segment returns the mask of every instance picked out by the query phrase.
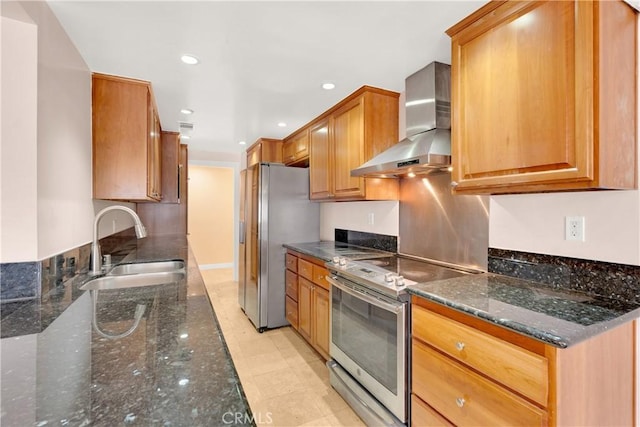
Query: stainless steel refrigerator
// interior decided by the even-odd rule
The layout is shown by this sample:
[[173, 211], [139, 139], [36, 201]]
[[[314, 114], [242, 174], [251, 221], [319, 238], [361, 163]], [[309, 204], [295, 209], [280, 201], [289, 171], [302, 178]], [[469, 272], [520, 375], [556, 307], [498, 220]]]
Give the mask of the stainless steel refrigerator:
[[240, 258], [238, 299], [241, 307], [258, 331], [288, 325], [285, 315], [285, 250], [282, 245], [288, 243], [315, 241], [319, 240], [319, 204], [309, 201], [309, 174], [306, 168], [286, 167], [282, 164], [262, 163], [247, 168], [244, 178], [244, 198], [241, 202], [240, 235]]

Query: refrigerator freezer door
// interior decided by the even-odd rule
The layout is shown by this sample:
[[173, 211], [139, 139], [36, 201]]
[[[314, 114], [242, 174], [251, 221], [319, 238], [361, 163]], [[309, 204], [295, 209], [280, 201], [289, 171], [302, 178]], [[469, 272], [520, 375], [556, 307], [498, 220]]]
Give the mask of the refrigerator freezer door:
[[284, 243], [290, 243], [319, 240], [319, 204], [309, 200], [309, 176], [308, 169], [271, 164], [261, 166], [268, 169], [268, 179], [262, 180], [260, 219], [260, 274], [259, 281], [261, 313], [260, 319], [261, 325], [271, 328], [288, 325], [285, 314], [285, 252]]
[[256, 328], [260, 330], [288, 325], [285, 315], [285, 270], [284, 266], [285, 250], [282, 244], [319, 240], [319, 204], [309, 201], [309, 180], [308, 169], [288, 167], [278, 164], [261, 164], [247, 170], [247, 200], [245, 205], [247, 237], [246, 242], [246, 276], [244, 292], [245, 312]]

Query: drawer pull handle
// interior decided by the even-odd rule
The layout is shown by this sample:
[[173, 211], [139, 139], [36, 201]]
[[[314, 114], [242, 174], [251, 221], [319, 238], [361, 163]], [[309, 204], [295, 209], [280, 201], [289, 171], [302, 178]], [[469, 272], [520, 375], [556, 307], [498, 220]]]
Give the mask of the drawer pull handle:
[[456, 342], [455, 346], [458, 351], [462, 351], [465, 347], [465, 343], [463, 342], [457, 341], [459, 342]]
[[459, 398], [456, 398], [456, 405], [461, 408], [463, 407], [465, 403], [465, 399], [461, 397], [457, 397]]

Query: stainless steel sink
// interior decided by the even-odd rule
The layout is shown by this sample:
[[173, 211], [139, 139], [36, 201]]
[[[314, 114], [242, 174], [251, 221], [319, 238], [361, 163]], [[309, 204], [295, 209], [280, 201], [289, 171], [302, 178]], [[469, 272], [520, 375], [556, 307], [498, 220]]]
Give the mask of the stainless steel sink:
[[117, 265], [110, 270], [107, 276], [111, 276], [130, 275], [164, 272], [171, 272], [184, 271], [185, 265], [184, 261], [180, 260], [168, 260], [166, 261], [160, 261], [142, 262]]
[[177, 282], [185, 278], [186, 275], [183, 269], [174, 271], [152, 272], [147, 273], [115, 275], [98, 277], [87, 282], [79, 288], [82, 290], [106, 290], [159, 285]]

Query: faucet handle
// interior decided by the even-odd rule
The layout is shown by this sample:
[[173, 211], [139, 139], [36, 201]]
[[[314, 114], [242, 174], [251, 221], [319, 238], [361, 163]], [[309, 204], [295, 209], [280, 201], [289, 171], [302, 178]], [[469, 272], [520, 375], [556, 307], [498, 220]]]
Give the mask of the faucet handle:
[[106, 254], [104, 255], [103, 256], [103, 267], [110, 267], [111, 265], [111, 256], [110, 254]]

